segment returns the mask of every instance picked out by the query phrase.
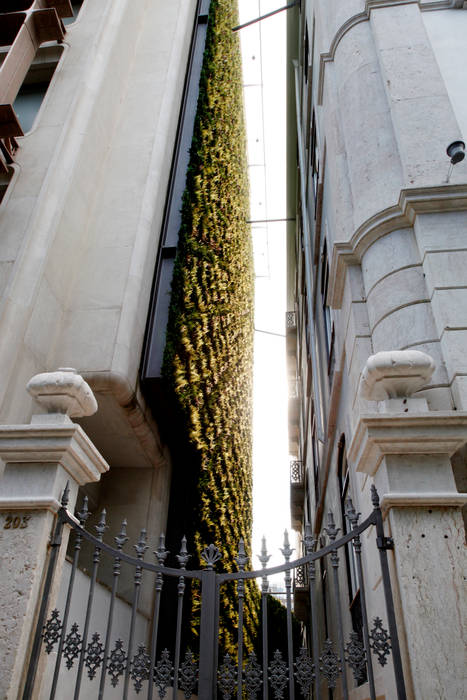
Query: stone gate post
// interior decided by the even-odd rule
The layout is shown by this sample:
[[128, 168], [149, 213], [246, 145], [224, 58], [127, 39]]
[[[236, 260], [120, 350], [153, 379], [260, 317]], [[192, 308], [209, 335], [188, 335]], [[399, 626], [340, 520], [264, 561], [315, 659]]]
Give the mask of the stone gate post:
[[393, 351], [379, 353], [369, 358], [362, 376], [361, 391], [364, 398], [379, 402], [377, 412], [361, 416], [348, 455], [357, 470], [372, 477], [380, 495], [387, 536], [392, 536], [395, 544], [393, 565], [400, 602], [399, 617], [407, 644], [408, 656], [405, 660], [405, 673], [411, 680], [410, 696], [419, 700], [436, 697], [445, 700], [462, 696], [464, 691], [464, 628], [467, 611], [462, 579], [467, 568], [464, 527], [460, 507], [467, 502], [467, 494], [457, 492], [450, 456], [467, 442], [467, 413], [456, 411], [430, 411], [425, 399], [410, 396], [428, 382], [435, 368], [431, 357], [416, 351]]
[[[97, 409], [97, 403], [88, 385], [73, 369], [63, 369], [55, 372], [36, 375], [28, 384], [28, 390], [44, 409], [44, 413], [33, 415], [29, 425], [0, 425], [0, 458], [4, 463], [4, 470], [0, 477], [0, 621], [2, 632], [0, 638], [0, 699], [15, 700], [22, 695], [35, 624], [38, 612], [49, 554], [49, 546], [56, 514], [60, 506], [60, 498], [68, 482], [69, 488], [69, 508], [74, 509], [79, 486], [96, 481], [110, 468], [80, 426], [72, 422], [70, 418], [94, 414]], [[68, 536], [64, 536], [57, 560], [56, 572], [58, 577], [64, 560]]]

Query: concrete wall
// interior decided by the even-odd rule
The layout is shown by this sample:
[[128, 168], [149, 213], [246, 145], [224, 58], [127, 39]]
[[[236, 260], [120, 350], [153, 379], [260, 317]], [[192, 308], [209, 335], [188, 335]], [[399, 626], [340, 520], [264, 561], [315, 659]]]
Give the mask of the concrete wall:
[[20, 140], [13, 179], [0, 208], [0, 358], [3, 373], [0, 388], [0, 421], [13, 423], [28, 420], [32, 405], [23, 388], [34, 372], [59, 366], [75, 366], [100, 391], [112, 394], [121, 406], [135, 398], [144, 417], [144, 402], [136, 393], [138, 368], [169, 172], [196, 3], [177, 0], [169, 3], [85, 0], [77, 20], [67, 28], [63, 54], [31, 131]]
[[98, 414], [82, 421], [84, 429], [112, 467], [99, 507], [112, 505], [108, 498], [128, 477], [137, 487], [129, 500], [127, 517], [137, 510], [136, 526], [158, 532], [165, 527], [170, 479], [170, 459], [138, 386], [138, 371], [178, 118], [196, 7], [196, 1], [174, 0], [167, 4], [149, 0], [85, 0], [75, 23], [68, 24], [61, 58], [31, 130], [19, 142], [13, 177], [0, 208], [0, 423], [27, 423], [33, 407], [24, 386], [33, 374], [63, 366], [74, 367], [89, 381], [99, 403]]

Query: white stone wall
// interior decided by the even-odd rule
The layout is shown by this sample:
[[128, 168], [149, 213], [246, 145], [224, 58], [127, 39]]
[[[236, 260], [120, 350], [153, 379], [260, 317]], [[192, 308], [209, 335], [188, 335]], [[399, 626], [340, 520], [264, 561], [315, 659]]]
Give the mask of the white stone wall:
[[[397, 435], [388, 419], [387, 444], [402, 441], [378, 470], [376, 453], [366, 455], [368, 470], [356, 471], [355, 437], [365, 414], [380, 416], [384, 408], [359, 394], [360, 376], [369, 356], [383, 350], [419, 350], [429, 354], [436, 364], [435, 372], [410, 409], [447, 416], [445, 426], [467, 409], [467, 325], [466, 298], [467, 161], [455, 166], [447, 182], [449, 163], [445, 148], [453, 141], [467, 136], [467, 100], [465, 88], [467, 69], [467, 10], [424, 11], [418, 2], [369, 2], [365, 0], [310, 0], [305, 6], [310, 38], [313, 15], [315, 23], [312, 100], [317, 123], [323, 196], [321, 236], [326, 236], [330, 267], [328, 299], [336, 329], [335, 354], [337, 369], [342, 361], [342, 386], [333, 391], [321, 377], [322, 405], [334, 413], [325, 420], [326, 432], [320, 460], [321, 484], [326, 493], [318, 512], [311, 510], [320, 531], [330, 509], [341, 528], [337, 441], [344, 435], [350, 464], [350, 483], [355, 506], [365, 517], [371, 510], [370, 489], [374, 476], [381, 496], [392, 491], [396, 498], [386, 514], [385, 528], [396, 540], [396, 556], [389, 554], [408, 696], [416, 698], [458, 696], [463, 664], [457, 651], [461, 635], [462, 605], [458, 603], [463, 557], [462, 519], [456, 507], [463, 501], [456, 488], [449, 459], [456, 447], [428, 444], [432, 429], [425, 427], [426, 443], [405, 445], [403, 431]], [[366, 586], [370, 617], [385, 614], [375, 533], [371, 531], [362, 539]], [[441, 631], [426, 645], [420, 639], [442, 614], [439, 590], [448, 610], [450, 636]], [[376, 678], [377, 693], [396, 698], [392, 675], [385, 671]], [[320, 359], [325, 341], [321, 318], [316, 323]], [[320, 275], [315, 273], [317, 289], [316, 315], [320, 316]], [[434, 652], [431, 678], [424, 658]], [[366, 697], [364, 689], [352, 690], [352, 699]], [[332, 600], [328, 602], [331, 624], [336, 617]], [[345, 575], [341, 574], [341, 591], [346, 592]], [[411, 509], [406, 497], [410, 490], [413, 500]], [[311, 486], [308, 502], [315, 503]]]
[[[467, 72], [467, 10], [442, 10], [435, 12], [426, 12], [421, 15], [435, 56], [439, 66], [460, 130], [458, 136], [465, 141], [467, 137], [467, 97], [464, 78]], [[465, 164], [458, 169], [464, 168], [464, 180], [467, 176], [467, 172]]]
[[174, 0], [169, 3], [123, 0], [85, 0], [77, 21], [68, 26], [63, 55], [32, 130], [20, 141], [15, 175], [0, 208], [0, 362], [3, 380], [0, 387], [0, 421], [21, 422], [29, 417], [30, 402], [22, 390], [28, 378], [41, 369], [73, 365], [83, 373], [104, 375], [116, 394], [123, 385], [129, 395], [134, 392], [166, 190], [196, 3]]

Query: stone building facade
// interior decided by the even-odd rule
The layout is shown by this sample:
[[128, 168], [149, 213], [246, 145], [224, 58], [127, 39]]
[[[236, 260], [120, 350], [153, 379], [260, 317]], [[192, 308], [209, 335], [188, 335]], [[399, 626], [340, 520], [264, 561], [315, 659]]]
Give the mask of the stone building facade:
[[[191, 138], [181, 131], [180, 115], [186, 112], [187, 76], [203, 50], [196, 42], [200, 26], [205, 28], [209, 2], [133, 0], [9, 0], [0, 6], [0, 370], [0, 541], [1, 573], [0, 697], [12, 699], [21, 696], [47, 550], [53, 520], [65, 483], [70, 480], [70, 508], [74, 507], [79, 490], [89, 498], [89, 508], [95, 515], [105, 503], [114, 528], [119, 528], [123, 517], [128, 518], [128, 536], [136, 543], [141, 527], [154, 534], [165, 530], [170, 488], [170, 456], [140, 385], [140, 367], [169, 184], [174, 168], [174, 151], [181, 150], [186, 161]], [[43, 409], [25, 389], [31, 376], [66, 368], [41, 380], [45, 394], [62, 391], [72, 402], [55, 400]], [[80, 375], [97, 399], [99, 411], [84, 409], [78, 396], [83, 387]], [[124, 598], [118, 602], [120, 635], [128, 634], [128, 612]], [[154, 601], [150, 586], [142, 594], [140, 628]], [[100, 608], [110, 593], [103, 585], [98, 592]], [[172, 186], [181, 197], [184, 180]]]
[[[298, 217], [288, 230], [288, 296], [287, 341], [290, 384], [289, 425], [292, 523], [300, 534], [308, 521], [323, 545], [328, 514], [331, 510], [342, 534], [350, 529], [344, 506], [349, 496], [364, 517], [371, 510], [370, 487], [375, 484], [380, 495], [387, 536], [393, 537], [392, 576], [408, 697], [420, 699], [461, 697], [465, 686], [465, 533], [467, 412], [467, 272], [467, 161], [462, 159], [467, 133], [467, 101], [463, 84], [467, 70], [467, 6], [462, 0], [304, 0], [288, 13], [289, 103], [288, 217]], [[346, 629], [361, 626], [360, 593], [353, 571], [352, 554], [349, 550], [340, 573]], [[377, 551], [364, 541], [365, 580], [370, 609], [376, 610], [383, 588], [375, 564]], [[319, 574], [323, 606], [322, 625], [330, 635], [337, 624], [329, 588], [331, 572], [325, 568]], [[397, 698], [392, 679], [382, 670], [375, 680], [378, 697]], [[368, 683], [354, 687], [349, 676], [349, 698], [369, 698]], [[340, 684], [333, 697], [345, 697]]]

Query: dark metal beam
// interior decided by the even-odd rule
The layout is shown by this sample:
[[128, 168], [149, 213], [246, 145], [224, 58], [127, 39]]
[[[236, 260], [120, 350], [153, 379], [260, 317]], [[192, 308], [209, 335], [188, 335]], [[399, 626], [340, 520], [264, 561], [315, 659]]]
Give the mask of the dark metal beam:
[[296, 221], [296, 217], [290, 217], [286, 218], [276, 218], [272, 219], [252, 220], [248, 220], [245, 222], [249, 224], [262, 223], [283, 222], [287, 222]]
[[299, 4], [300, 0], [295, 0], [295, 1], [284, 6], [278, 9], [261, 16], [255, 19], [249, 21], [241, 25], [239, 25], [231, 29], [235, 32], [240, 30], [255, 23], [262, 21], [262, 20], [277, 14], [281, 12], [292, 8]]

